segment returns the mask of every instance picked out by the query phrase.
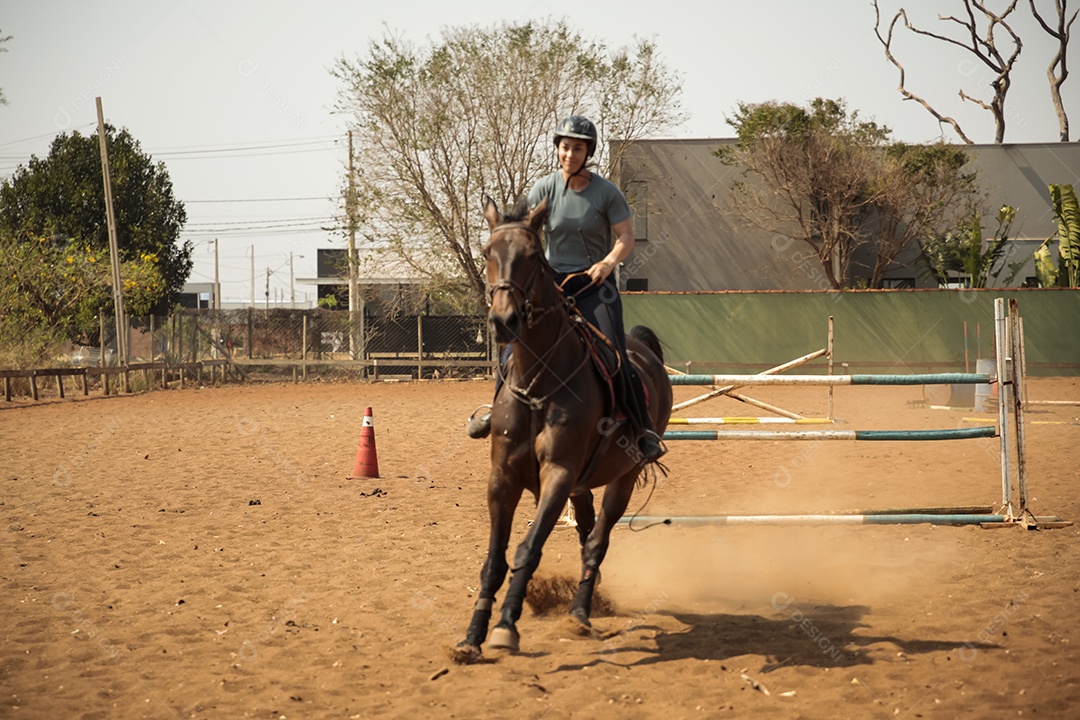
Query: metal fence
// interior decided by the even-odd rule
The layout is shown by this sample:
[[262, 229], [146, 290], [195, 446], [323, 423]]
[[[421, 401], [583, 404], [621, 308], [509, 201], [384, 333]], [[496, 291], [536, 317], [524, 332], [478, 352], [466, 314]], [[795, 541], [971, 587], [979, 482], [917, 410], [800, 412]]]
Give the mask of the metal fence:
[[[390, 376], [416, 378], [477, 376], [490, 374], [492, 353], [484, 317], [409, 315], [363, 317], [357, 313], [352, 324], [348, 312], [325, 310], [271, 310], [243, 309], [219, 311], [205, 310], [184, 310], [164, 318], [133, 318], [131, 324], [129, 347], [132, 361], [180, 363], [224, 359], [241, 371], [267, 374], [320, 375], [347, 373], [351, 376], [377, 378]], [[115, 336], [104, 326], [106, 356], [116, 351]]]

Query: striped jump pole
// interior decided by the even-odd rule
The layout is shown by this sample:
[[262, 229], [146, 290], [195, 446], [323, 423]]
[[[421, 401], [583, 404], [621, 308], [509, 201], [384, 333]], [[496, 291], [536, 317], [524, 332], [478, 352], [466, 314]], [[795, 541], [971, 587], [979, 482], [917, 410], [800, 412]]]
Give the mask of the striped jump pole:
[[693, 417], [687, 418], [670, 418], [667, 425], [708, 425], [723, 424], [736, 425], [759, 424], [765, 425], [784, 424], [808, 425], [827, 424], [832, 424], [838, 421], [827, 418], [802, 418], [774, 417]]
[[880, 374], [824, 375], [699, 375], [701, 374], [668, 376], [672, 385], [724, 385], [729, 384], [739, 386], [753, 385], [758, 386], [773, 385], [788, 386], [895, 385], [899, 386], [941, 384], [989, 384], [993, 379], [991, 375], [984, 373], [925, 373], [900, 375]]
[[[725, 395], [786, 417], [797, 418], [801, 416], [733, 392], [737, 387], [733, 385], [722, 387], [715, 387], [704, 394], [673, 405], [672, 410], [680, 410], [690, 406], [718, 396]], [[780, 373], [811, 361], [829, 353], [828, 348], [818, 350], [764, 371], [760, 375], [770, 375]], [[672, 375], [684, 376], [687, 374], [668, 368]]]
[[661, 524], [666, 525], [690, 527], [715, 526], [770, 526], [785, 525], [789, 526], [856, 525], [899, 525], [920, 524], [949, 525], [1004, 524], [1012, 519], [1000, 514], [962, 513], [948, 514], [904, 512], [900, 513], [837, 514], [726, 515], [714, 516], [648, 516], [624, 517], [618, 521], [622, 524], [648, 526]]
[[916, 441], [968, 439], [997, 437], [997, 430], [995, 426], [983, 426], [971, 428], [913, 430], [728, 430], [669, 430], [663, 434], [664, 441], [687, 440], [826, 440], [869, 441]]

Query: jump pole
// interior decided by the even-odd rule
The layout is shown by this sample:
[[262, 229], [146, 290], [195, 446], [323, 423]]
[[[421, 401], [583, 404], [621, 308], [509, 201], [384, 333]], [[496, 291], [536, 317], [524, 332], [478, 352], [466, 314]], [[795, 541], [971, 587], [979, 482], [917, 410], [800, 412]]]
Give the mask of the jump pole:
[[1019, 507], [1022, 513], [1027, 509], [1025, 425], [1023, 413], [1024, 402], [1026, 397], [1026, 375], [1024, 371], [1022, 321], [1019, 316], [1018, 301], [1011, 297], [1008, 301], [1008, 324], [1011, 329], [1011, 375], [1013, 422], [1015, 430], [1017, 485]]
[[905, 525], [914, 524], [957, 525], [1002, 524], [1012, 519], [1000, 514], [944, 514], [909, 512], [892, 513], [844, 514], [793, 514], [759, 515], [683, 516], [638, 516], [621, 518], [618, 522], [629, 525], [639, 524], [648, 526], [660, 524], [694, 527], [722, 525], [729, 526], [767, 526], [786, 525], [790, 526], [807, 525]]
[[[829, 316], [827, 326], [827, 375], [833, 376], [834, 340], [834, 320], [833, 316]], [[826, 416], [831, 420], [833, 417], [833, 387], [829, 385], [827, 404], [827, 412]]]
[[1011, 371], [1008, 360], [1008, 321], [1005, 311], [1004, 298], [995, 298], [994, 303], [994, 312], [996, 372], [998, 383], [998, 421], [1002, 431], [1000, 435], [1000, 457], [1002, 484], [1002, 506], [1011, 517], [1014, 513], [1011, 498], [1012, 471], [1008, 439], [1008, 415], [1007, 401], [1010, 396], [1011, 380]]
[[816, 375], [789, 375], [781, 376], [763, 373], [755, 375], [680, 375], [668, 376], [672, 385], [721, 385], [730, 384], [737, 387], [752, 385], [781, 385], [826, 386], [849, 385], [896, 385], [900, 386], [934, 384], [985, 384], [993, 381], [991, 375], [984, 373], [931, 373], [898, 375], [892, 374], [859, 374], [826, 376]]
[[743, 403], [774, 413], [782, 418], [792, 420], [802, 420], [807, 419], [800, 415], [783, 409], [765, 402], [743, 395], [732, 390], [726, 393], [726, 396]]
[[[827, 354], [828, 349], [821, 349], [767, 370], [753, 377], [770, 376], [798, 366]], [[673, 405], [672, 410], [679, 410], [715, 397], [729, 393], [742, 385], [732, 385], [724, 387], [716, 387], [712, 390], [702, 395], [680, 403]], [[708, 377], [682, 374], [672, 374], [670, 378], [687, 377]], [[672, 384], [687, 384], [702, 385], [711, 384], [715, 386], [721, 385], [724, 383], [676, 383]]]
[[938, 429], [924, 430], [779, 430], [678, 430], [665, 432], [663, 437], [664, 441], [687, 440], [806, 440], [885, 441], [916, 441], [988, 438], [997, 436], [997, 428], [993, 426], [982, 426], [970, 428]]
[[822, 424], [832, 424], [834, 420], [827, 418], [798, 418], [776, 417], [681, 417], [669, 419], [668, 425], [694, 425], [698, 424], [705, 425], [720, 424], [735, 425], [758, 424], [766, 425], [781, 424], [813, 425]]

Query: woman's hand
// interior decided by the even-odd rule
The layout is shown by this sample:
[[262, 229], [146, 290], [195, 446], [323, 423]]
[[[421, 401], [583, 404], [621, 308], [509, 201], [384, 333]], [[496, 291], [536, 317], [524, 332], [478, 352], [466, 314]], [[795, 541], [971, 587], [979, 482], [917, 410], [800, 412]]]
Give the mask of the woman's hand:
[[590, 266], [586, 272], [589, 276], [593, 284], [598, 286], [603, 284], [615, 269], [615, 263], [606, 258]]

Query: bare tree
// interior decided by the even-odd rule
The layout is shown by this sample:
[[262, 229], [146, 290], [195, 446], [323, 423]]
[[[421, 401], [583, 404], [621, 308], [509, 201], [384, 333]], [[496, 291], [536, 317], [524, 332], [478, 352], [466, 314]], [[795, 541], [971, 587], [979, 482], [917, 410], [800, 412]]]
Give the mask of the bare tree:
[[594, 119], [602, 134], [596, 160], [603, 174], [623, 148], [622, 143], [610, 154], [606, 142], [617, 137], [624, 144], [671, 127], [682, 120], [677, 100], [679, 81], [659, 60], [652, 42], [640, 41], [633, 50], [609, 51], [602, 43], [585, 39], [563, 23], [531, 23], [447, 29], [430, 47], [418, 48], [388, 34], [361, 58], [337, 61], [333, 74], [342, 82], [336, 110], [350, 115], [356, 142], [356, 190], [369, 247], [381, 247], [395, 253], [436, 286], [448, 289], [467, 285], [472, 310], [487, 305], [479, 252], [486, 234], [480, 210], [484, 193], [508, 203], [524, 196], [535, 181], [555, 167], [551, 131], [561, 117], [578, 112]]
[[1050, 87], [1051, 98], [1058, 118], [1061, 142], [1068, 142], [1070, 134], [1068, 118], [1062, 102], [1060, 89], [1068, 75], [1067, 62], [1067, 49], [1070, 36], [1071, 26], [1079, 11], [1075, 11], [1066, 23], [1067, 7], [1067, 0], [1055, 0], [1057, 15], [1057, 26], [1053, 29], [1046, 23], [1036, 8], [1034, 0], [1029, 0], [1032, 13], [1045, 32], [1058, 41], [1058, 49], [1046, 71]]
[[859, 121], [856, 113], [848, 114], [844, 102], [817, 98], [808, 109], [785, 103], [741, 104], [729, 123], [738, 131], [739, 143], [716, 151], [723, 162], [741, 168], [748, 179], [734, 183], [732, 201], [737, 220], [779, 236], [806, 243], [819, 260], [824, 274], [834, 289], [847, 287], [854, 250], [871, 239], [864, 221], [879, 198], [880, 189], [873, 182], [876, 165], [874, 150], [887, 136], [888, 130], [871, 122]]
[[[905, 9], [901, 7], [891, 21], [886, 36], [882, 38], [880, 13], [877, 0], [873, 0], [875, 11], [875, 33], [885, 50], [887, 59], [900, 71], [900, 92], [907, 99], [916, 100], [940, 122], [949, 124], [966, 143], [972, 142], [953, 118], [944, 116], [932, 107], [930, 103], [906, 89], [904, 67], [892, 54], [893, 31], [898, 20], [902, 19], [906, 28], [914, 33], [954, 45], [968, 51], [996, 75], [990, 84], [994, 95], [987, 101], [973, 97], [960, 88], [960, 99], [972, 102], [991, 113], [995, 122], [995, 143], [1003, 143], [1005, 131], [1005, 102], [1011, 83], [1011, 72], [1022, 50], [1021, 38], [1012, 30], [1006, 19], [1015, 9], [1018, 0], [1012, 0], [1002, 13], [994, 13], [978, 0], [963, 0], [966, 16], [962, 19], [955, 16], [939, 16], [940, 20], [958, 24], [966, 37], [963, 41], [916, 27], [910, 23]], [[999, 49], [996, 31], [999, 27], [1004, 29], [1013, 47], [1007, 59]], [[985, 35], [980, 37], [979, 23], [973, 8], [981, 13], [986, 22]]]
[[[12, 39], [12, 35], [4, 36], [0, 32], [0, 53], [6, 52], [9, 50], [5, 47], [3, 47], [4, 44]], [[7, 104], [7, 100], [3, 92], [2, 88], [0, 88], [0, 105]]]
[[736, 220], [779, 237], [803, 242], [812, 249], [833, 289], [842, 289], [858, 282], [853, 268], [857, 250], [867, 245], [874, 257], [866, 282], [872, 288], [882, 287], [885, 273], [912, 244], [928, 233], [943, 233], [970, 210], [977, 194], [974, 173], [966, 172], [967, 153], [941, 143], [928, 146], [910, 146], [890, 141], [890, 130], [871, 121], [859, 120], [857, 111], [848, 112], [843, 102], [817, 98], [806, 109], [789, 103], [740, 104], [735, 117], [727, 119], [738, 132], [738, 144], [723, 147], [716, 153], [724, 163], [743, 169], [745, 178], [734, 184], [732, 200]]

